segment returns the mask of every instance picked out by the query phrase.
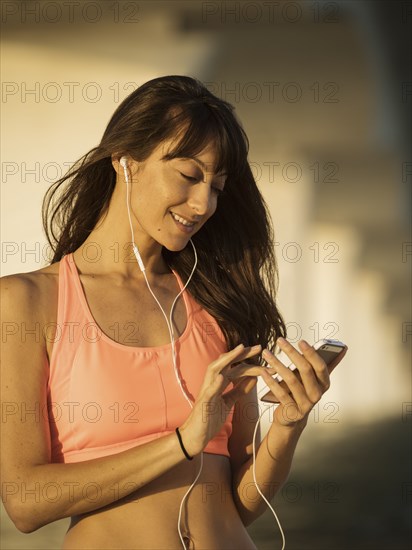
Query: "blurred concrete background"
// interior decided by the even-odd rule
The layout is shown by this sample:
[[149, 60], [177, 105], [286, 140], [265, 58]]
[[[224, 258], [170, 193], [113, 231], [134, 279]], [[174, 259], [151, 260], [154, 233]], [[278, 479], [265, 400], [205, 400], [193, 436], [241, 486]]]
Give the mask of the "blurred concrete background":
[[[288, 550], [407, 549], [411, 541], [411, 290], [411, 141], [410, 136], [412, 83], [410, 46], [407, 37], [411, 30], [411, 3], [379, 1], [228, 2], [169, 1], [132, 2], [2, 1], [2, 201], [1, 205], [2, 275], [39, 269], [47, 262], [46, 240], [41, 227], [41, 202], [46, 189], [79, 157], [97, 144], [115, 108], [134, 89], [151, 78], [168, 74], [184, 74], [200, 78], [213, 93], [233, 103], [251, 141], [249, 160], [273, 218], [280, 273], [279, 304], [286, 321], [289, 341], [337, 338], [348, 344], [349, 352], [332, 376], [332, 386], [315, 408], [299, 444], [288, 481], [273, 503], [286, 536]], [[2, 549], [59, 548], [68, 520], [63, 520], [27, 536], [19, 533], [1, 508]], [[269, 510], [248, 529], [260, 550], [281, 548], [281, 538], [276, 521]], [[268, 428], [269, 411], [263, 421], [263, 432]]]

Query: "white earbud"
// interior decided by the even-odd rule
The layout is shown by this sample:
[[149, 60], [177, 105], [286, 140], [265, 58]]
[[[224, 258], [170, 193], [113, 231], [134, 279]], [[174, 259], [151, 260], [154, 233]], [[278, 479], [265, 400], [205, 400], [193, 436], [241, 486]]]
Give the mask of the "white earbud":
[[128, 176], [127, 163], [127, 158], [124, 156], [120, 158], [119, 162], [122, 167], [123, 167], [125, 176], [126, 183], [128, 186], [129, 180]]
[[136, 259], [141, 270], [143, 272], [145, 271], [145, 267], [137, 246], [134, 241], [134, 234], [132, 224], [130, 217], [129, 200], [129, 181], [127, 165], [127, 159], [124, 155], [119, 161], [120, 164], [123, 168], [126, 182], [127, 190], [126, 194], [127, 202], [127, 207], [129, 219], [130, 226], [132, 235], [133, 249]]

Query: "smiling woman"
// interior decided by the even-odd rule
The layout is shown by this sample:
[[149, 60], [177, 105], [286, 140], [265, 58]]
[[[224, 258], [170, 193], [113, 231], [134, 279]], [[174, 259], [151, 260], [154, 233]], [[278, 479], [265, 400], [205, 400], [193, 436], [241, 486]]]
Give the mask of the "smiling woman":
[[[125, 212], [123, 171], [115, 161], [123, 155], [127, 155], [132, 185], [131, 208], [141, 208], [142, 213], [134, 222], [144, 224], [147, 215], [154, 224], [147, 206], [158, 207], [158, 198], [168, 192], [165, 182], [173, 183], [192, 193], [190, 205], [170, 204], [161, 215], [169, 217], [169, 209], [187, 219], [203, 219], [205, 212], [196, 212], [195, 207], [204, 209], [207, 194], [211, 208], [216, 200], [216, 207], [212, 217], [193, 232], [199, 263], [190, 283], [190, 292], [216, 319], [223, 331], [230, 348], [241, 341], [246, 344], [255, 342], [274, 347], [277, 336], [286, 334], [285, 325], [276, 305], [277, 264], [274, 252], [273, 230], [267, 206], [257, 186], [247, 160], [248, 139], [230, 104], [212, 94], [197, 80], [184, 76], [169, 76], [149, 81], [127, 97], [114, 113], [98, 146], [82, 157], [64, 177], [53, 185], [45, 196], [43, 214], [44, 227], [54, 251], [52, 263], [59, 261], [64, 254], [77, 250], [91, 234], [89, 241], [95, 240], [95, 232], [103, 218], [110, 214], [115, 197], [119, 194], [118, 208], [109, 231], [111, 235]], [[170, 271], [165, 266], [175, 269], [187, 280], [194, 264], [194, 257], [191, 245], [182, 241], [177, 250], [159, 246], [159, 259], [165, 271]], [[152, 191], [150, 198], [142, 186], [143, 174], [150, 156], [145, 182]], [[212, 186], [225, 191], [219, 196], [208, 192]], [[131, 251], [129, 232], [121, 242]], [[184, 179], [181, 173], [198, 179], [191, 181]], [[131, 274], [135, 266], [125, 263]], [[266, 287], [266, 291], [256, 293], [256, 289]], [[159, 176], [164, 185], [157, 184]], [[262, 287], [263, 277], [267, 283]]]
[[[215, 158], [215, 150], [209, 145], [205, 148], [200, 157], [196, 157], [196, 165], [189, 159], [174, 158], [166, 161], [164, 151], [169, 149], [172, 140], [166, 140], [154, 150], [152, 154], [143, 162], [137, 162], [133, 159], [122, 158], [132, 177], [133, 186], [131, 192], [132, 196], [129, 200], [138, 207], [143, 204], [152, 204], [156, 202], [160, 209], [164, 198], [165, 204], [165, 212], [173, 218], [181, 231], [185, 233], [191, 233], [195, 230], [198, 231], [216, 210], [218, 191], [216, 187], [216, 178], [213, 174], [205, 173], [198, 166], [199, 161], [206, 168], [206, 160]], [[156, 219], [152, 212], [148, 212], [146, 208], [142, 208], [142, 212], [137, 217], [141, 228], [150, 224]], [[166, 205], [166, 201], [171, 201], [178, 204], [169, 209]], [[168, 250], [176, 250], [172, 245], [164, 244]], [[119, 170], [118, 162], [114, 160], [114, 169]], [[190, 172], [194, 175], [187, 175], [183, 172]], [[192, 212], [186, 213], [188, 206]], [[158, 201], [153, 201], [155, 196]], [[196, 215], [191, 213], [196, 211]]]
[[[279, 489], [286, 480], [298, 440], [314, 402], [307, 395], [319, 397], [328, 385], [328, 371], [314, 350], [289, 351], [302, 375], [298, 386], [293, 373], [287, 378], [292, 392], [278, 398], [283, 405], [293, 399], [300, 414], [290, 422], [278, 417], [260, 444], [255, 461], [251, 455], [256, 419], [244, 412], [257, 407], [256, 377], [278, 369], [262, 366], [261, 347], [273, 347], [278, 337], [286, 335], [285, 325], [276, 305], [276, 265], [270, 217], [247, 160], [248, 141], [231, 105], [210, 93], [198, 80], [185, 76], [167, 76], [148, 81], [124, 100], [112, 116], [99, 145], [87, 153], [45, 195], [43, 213], [44, 227], [54, 254], [49, 265], [39, 270], [2, 277], [2, 322], [42, 325], [43, 339], [35, 342], [9, 338], [3, 347], [2, 396], [17, 408], [2, 424], [2, 486], [13, 483], [13, 494], [3, 495], [4, 506], [18, 529], [27, 533], [61, 518], [72, 517], [62, 548], [213, 548], [256, 549], [245, 527], [262, 514], [267, 504], [250, 488], [257, 480], [264, 498], [273, 496], [273, 486]], [[37, 495], [22, 493], [27, 486], [40, 487]], [[48, 498], [50, 484], [57, 488], [58, 498]], [[25, 415], [20, 411], [38, 409], [47, 414]], [[52, 339], [45, 327], [56, 327]]]

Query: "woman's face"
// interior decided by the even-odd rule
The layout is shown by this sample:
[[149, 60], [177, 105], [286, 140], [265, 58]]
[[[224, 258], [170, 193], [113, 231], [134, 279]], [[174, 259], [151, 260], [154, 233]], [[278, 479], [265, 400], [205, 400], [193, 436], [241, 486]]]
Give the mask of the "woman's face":
[[[129, 163], [129, 173], [133, 182], [130, 200], [131, 210], [138, 223], [138, 230], [143, 232], [170, 250], [177, 251], [183, 249], [192, 235], [196, 233], [216, 211], [219, 192], [224, 189], [226, 176], [222, 174], [214, 175], [215, 156], [211, 143], [195, 158], [177, 158], [169, 160], [160, 160], [168, 151], [171, 141], [162, 143], [150, 156], [146, 161], [140, 163], [130, 158]], [[191, 229], [187, 230], [173, 218], [171, 212], [183, 218], [189, 222], [195, 222]]]

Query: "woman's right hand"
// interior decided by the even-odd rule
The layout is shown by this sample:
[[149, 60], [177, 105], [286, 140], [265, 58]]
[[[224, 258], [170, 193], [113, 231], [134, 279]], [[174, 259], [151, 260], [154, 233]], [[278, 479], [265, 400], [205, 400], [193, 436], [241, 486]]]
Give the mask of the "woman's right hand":
[[[261, 345], [251, 347], [237, 347], [221, 355], [214, 361], [208, 365], [205, 377], [197, 398], [193, 404], [193, 408], [187, 419], [179, 428], [185, 447], [189, 454], [193, 456], [201, 452], [209, 442], [221, 429], [230, 411], [237, 400], [250, 392], [257, 382], [257, 378], [264, 370], [274, 375], [277, 371], [269, 367], [248, 364], [240, 362], [261, 353]], [[223, 394], [226, 388], [233, 380], [234, 388]], [[232, 363], [240, 363], [233, 367]]]

